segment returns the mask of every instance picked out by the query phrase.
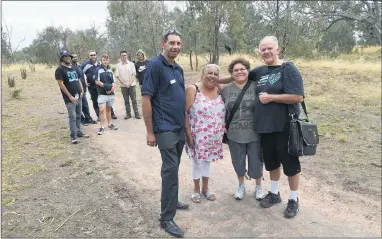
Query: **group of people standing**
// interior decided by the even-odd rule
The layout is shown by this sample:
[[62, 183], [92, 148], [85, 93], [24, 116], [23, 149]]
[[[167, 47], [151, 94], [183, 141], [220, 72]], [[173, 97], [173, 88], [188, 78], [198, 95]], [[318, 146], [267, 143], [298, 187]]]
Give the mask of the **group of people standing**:
[[[152, 147], [158, 146], [162, 160], [161, 175], [162, 179], [160, 224], [170, 235], [183, 238], [184, 232], [174, 221], [176, 209], [186, 209], [190, 205], [179, 202], [178, 195], [179, 185], [178, 174], [180, 161], [184, 146], [188, 155], [192, 161], [191, 173], [195, 188], [191, 194], [192, 203], [200, 203], [202, 194], [207, 200], [214, 201], [218, 198], [209, 187], [211, 162], [216, 162], [223, 159], [223, 139], [228, 144], [233, 166], [238, 178], [238, 186], [234, 194], [235, 199], [242, 200], [246, 191], [244, 177], [253, 178], [256, 182], [255, 199], [260, 201], [260, 207], [268, 208], [282, 201], [279, 190], [280, 168], [282, 163], [284, 173], [288, 178], [290, 190], [289, 200], [283, 215], [287, 218], [294, 218], [299, 210], [299, 200], [297, 194], [301, 169], [299, 158], [288, 154], [289, 123], [293, 116], [298, 117], [300, 112], [299, 103], [303, 101], [304, 93], [302, 76], [293, 63], [281, 60], [279, 56], [280, 51], [277, 38], [273, 36], [266, 36], [260, 41], [258, 52], [265, 64], [252, 69], [248, 60], [241, 58], [233, 60], [228, 67], [229, 77], [220, 77], [220, 66], [208, 63], [202, 70], [201, 81], [186, 88], [183, 69], [174, 61], [181, 49], [181, 34], [175, 30], [165, 32], [161, 43], [163, 51], [160, 55], [151, 60], [144, 77], [142, 89], [142, 110], [147, 132], [146, 143]], [[263, 164], [270, 173], [271, 183], [269, 192], [264, 195], [261, 183], [263, 176]], [[227, 84], [221, 89], [220, 84]]]
[[[114, 75], [109, 65], [109, 56], [101, 55], [101, 62], [97, 61], [96, 52], [90, 51], [88, 60], [82, 65], [77, 65], [77, 56], [67, 51], [60, 52], [60, 64], [55, 74], [68, 110], [71, 142], [77, 144], [77, 137], [89, 137], [80, 131], [82, 113], [85, 123], [96, 123], [90, 116], [86, 100], [85, 91], [88, 87], [94, 108], [101, 125], [97, 134], [103, 134], [106, 126], [111, 130], [118, 129], [112, 122], [116, 84], [118, 79], [124, 99], [126, 112], [125, 119], [131, 118], [130, 101], [131, 98], [135, 118], [140, 119], [136, 98], [136, 77], [141, 88], [142, 100], [142, 111], [147, 133], [146, 138], [147, 145], [154, 147], [158, 146], [162, 158], [161, 175], [161, 207], [160, 224], [170, 235], [182, 237], [185, 233], [174, 221], [176, 210], [189, 208], [188, 204], [180, 202], [178, 197], [179, 185], [178, 175], [180, 161], [184, 147], [192, 162], [191, 172], [194, 188], [190, 198], [195, 203], [200, 203], [202, 194], [207, 200], [214, 201], [218, 198], [209, 186], [211, 162], [217, 162], [223, 159], [223, 141], [228, 144], [233, 167], [238, 179], [238, 185], [234, 194], [235, 199], [242, 200], [246, 192], [245, 177], [255, 179], [255, 199], [259, 201], [261, 207], [268, 208], [282, 201], [279, 190], [280, 168], [282, 163], [284, 173], [288, 178], [290, 190], [289, 200], [283, 215], [287, 218], [294, 218], [299, 210], [299, 200], [297, 194], [301, 169], [299, 158], [288, 154], [289, 122], [293, 116], [298, 117], [300, 112], [299, 103], [303, 101], [304, 94], [303, 81], [300, 73], [293, 63], [281, 60], [279, 56], [280, 51], [277, 38], [273, 36], [266, 36], [259, 43], [258, 52], [265, 64], [252, 69], [248, 60], [241, 58], [234, 59], [228, 66], [229, 76], [221, 77], [219, 65], [209, 63], [203, 67], [200, 81], [186, 88], [183, 68], [174, 61], [180, 52], [182, 44], [181, 34], [175, 30], [165, 32], [161, 42], [162, 52], [148, 62], [143, 51], [139, 50], [137, 56], [138, 60], [135, 64], [127, 60], [128, 56], [126, 51], [120, 51], [121, 62], [117, 64]], [[263, 165], [270, 174], [271, 183], [269, 191], [265, 196], [262, 189]], [[218, 84], [226, 84], [223, 88]]]
[[[148, 62], [143, 51], [139, 50], [137, 53], [138, 62], [134, 63], [128, 60], [128, 55], [126, 51], [120, 51], [121, 58], [115, 69], [115, 75], [110, 66], [109, 61], [109, 56], [105, 54], [101, 56], [101, 61], [97, 61], [97, 54], [94, 50], [89, 52], [89, 59], [85, 61], [82, 65], [78, 64], [78, 56], [69, 51], [65, 50], [60, 53], [60, 64], [56, 70], [55, 77], [58, 82], [68, 112], [71, 144], [78, 144], [77, 137], [90, 137], [81, 131], [81, 125], [96, 124], [100, 121], [100, 127], [97, 134], [100, 135], [104, 134], [106, 126], [110, 130], [119, 130], [112, 122], [112, 119], [117, 119], [113, 109], [117, 84], [120, 84], [122, 94], [124, 99], [126, 112], [125, 119], [131, 118], [130, 99], [132, 102], [135, 118], [140, 119], [136, 97], [136, 81], [138, 80], [140, 86], [142, 86], [144, 73]], [[93, 120], [90, 114], [86, 93], [87, 88], [93, 104], [93, 108], [97, 116], [97, 121]]]

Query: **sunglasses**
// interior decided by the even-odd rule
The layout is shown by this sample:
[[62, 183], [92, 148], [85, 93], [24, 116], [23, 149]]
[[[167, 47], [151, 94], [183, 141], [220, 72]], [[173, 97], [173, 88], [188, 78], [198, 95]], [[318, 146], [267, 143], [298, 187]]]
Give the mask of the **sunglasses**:
[[176, 29], [173, 29], [166, 31], [163, 37], [164, 40], [167, 40], [167, 37], [170, 35], [177, 35], [181, 37], [181, 33], [175, 30]]

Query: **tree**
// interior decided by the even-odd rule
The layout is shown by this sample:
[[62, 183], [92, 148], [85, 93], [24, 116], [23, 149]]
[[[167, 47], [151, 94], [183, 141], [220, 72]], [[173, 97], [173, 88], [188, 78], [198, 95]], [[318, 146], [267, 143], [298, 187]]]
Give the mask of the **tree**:
[[1, 30], [1, 41], [2, 59], [2, 63], [8, 64], [13, 62], [14, 60], [13, 58], [15, 51], [16, 53], [20, 45], [24, 40], [25, 42], [25, 38], [24, 36], [22, 40], [20, 40], [15, 48], [12, 47], [12, 36], [13, 28], [12, 26], [8, 27], [4, 18], [3, 19], [4, 29], [2, 25]]
[[308, 15], [313, 15], [327, 18], [328, 22], [327, 25], [326, 30], [328, 30], [340, 21], [346, 21], [354, 23], [357, 29], [363, 33], [362, 37], [366, 38], [375, 39], [382, 45], [381, 18], [381, 2], [376, 0], [371, 0], [353, 1], [347, 0], [345, 1], [337, 1], [333, 2], [327, 1], [320, 1], [304, 2], [303, 4], [305, 5], [302, 12]]
[[327, 53], [332, 56], [336, 56], [341, 53], [350, 53], [355, 45], [355, 39], [353, 33], [354, 26], [351, 26], [349, 22], [342, 20], [326, 31], [319, 45], [319, 50]]
[[128, 51], [130, 53], [135, 52], [139, 49], [143, 49], [148, 55], [155, 56], [160, 50], [160, 45], [161, 37], [166, 29], [169, 28], [168, 11], [163, 2], [143, 1], [108, 1], [108, 7], [109, 17], [106, 22], [106, 26], [109, 40], [109, 48], [113, 53], [118, 55], [119, 51], [123, 49]]

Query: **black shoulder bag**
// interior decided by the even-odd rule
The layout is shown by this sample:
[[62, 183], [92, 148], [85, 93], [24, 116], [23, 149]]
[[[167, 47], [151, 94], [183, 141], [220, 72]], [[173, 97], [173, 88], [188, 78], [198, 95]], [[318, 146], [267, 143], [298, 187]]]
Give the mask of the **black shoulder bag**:
[[[290, 124], [288, 146], [288, 154], [295, 156], [306, 156], [315, 155], [317, 146], [319, 142], [319, 136], [317, 126], [316, 124], [309, 122], [308, 114], [307, 113], [306, 106], [304, 101], [302, 101], [301, 104], [303, 110], [306, 116], [306, 119], [301, 119], [296, 117], [295, 113], [291, 111], [290, 105], [288, 105], [288, 111], [291, 118]], [[288, 61], [283, 63], [283, 73], [285, 73], [285, 67]]]
[[240, 94], [235, 102], [235, 103], [231, 111], [225, 126], [227, 133], [224, 133], [222, 142], [225, 144], [228, 144], [228, 139], [227, 135], [229, 128], [230, 125], [234, 115], [238, 109], [241, 103], [244, 96], [244, 95], [248, 89], [252, 82], [249, 79], [247, 82], [240, 93]]
[[288, 151], [290, 155], [297, 156], [306, 156], [315, 155], [317, 146], [319, 142], [319, 136], [317, 126], [316, 124], [309, 122], [308, 116], [307, 114], [305, 102], [303, 101], [301, 104], [304, 112], [306, 116], [306, 119], [295, 118], [293, 113], [288, 113], [291, 117], [290, 126], [288, 146]]

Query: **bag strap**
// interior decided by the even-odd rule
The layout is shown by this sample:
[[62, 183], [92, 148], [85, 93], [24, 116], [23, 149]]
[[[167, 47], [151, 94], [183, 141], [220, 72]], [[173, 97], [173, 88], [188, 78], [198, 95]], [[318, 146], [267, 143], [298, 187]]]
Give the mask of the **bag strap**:
[[[304, 113], [305, 114], [308, 121], [309, 121], [308, 115], [307, 113], [306, 106], [304, 101], [304, 99], [301, 103], [302, 108]], [[288, 61], [285, 61], [282, 63], [283, 67], [283, 73], [285, 77], [285, 66], [287, 65]], [[290, 116], [293, 117], [294, 115], [294, 113], [291, 113], [291, 111], [289, 105], [288, 106], [288, 111]]]
[[234, 115], [239, 107], [244, 96], [244, 95], [248, 89], [251, 83], [251, 82], [249, 79], [246, 84], [243, 88], [240, 94], [235, 102], [235, 103], [230, 114], [225, 126], [228, 132], [229, 127]]

